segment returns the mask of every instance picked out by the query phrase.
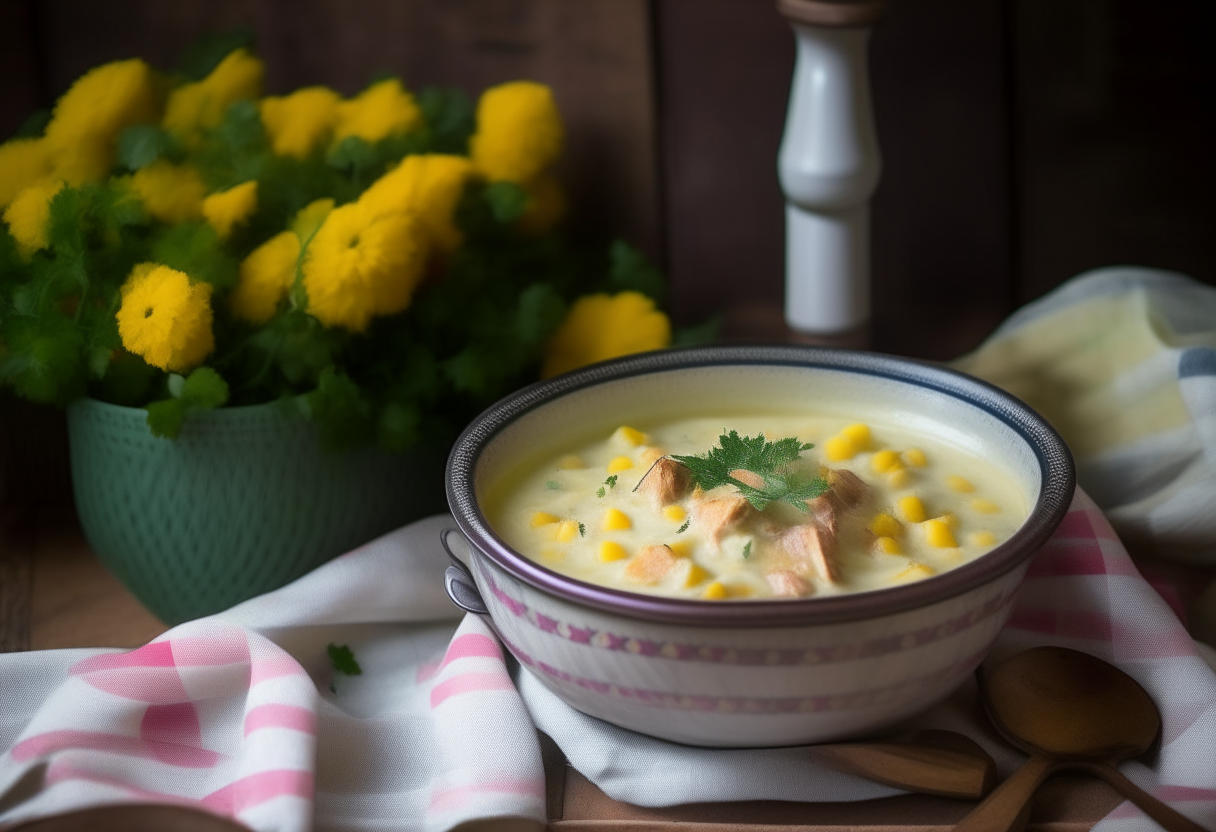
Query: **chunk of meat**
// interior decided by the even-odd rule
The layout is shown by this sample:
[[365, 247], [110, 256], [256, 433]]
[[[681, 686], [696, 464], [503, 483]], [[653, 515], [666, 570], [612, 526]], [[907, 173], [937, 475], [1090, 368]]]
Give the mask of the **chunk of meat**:
[[763, 478], [758, 474], [752, 471], [745, 469], [736, 469], [729, 472], [729, 477], [736, 481], [757, 489], [763, 489], [766, 484]]
[[814, 594], [814, 585], [799, 574], [787, 569], [773, 569], [765, 574], [765, 578], [775, 596], [788, 598], [805, 597]]
[[818, 578], [836, 584], [840, 576], [835, 557], [836, 542], [834, 537], [816, 523], [795, 525], [782, 534], [779, 540], [782, 549], [791, 556], [795, 563], [795, 569], [805, 574], [812, 573]]
[[695, 520], [698, 526], [715, 545], [719, 544], [722, 537], [736, 529], [755, 511], [746, 498], [739, 496], [727, 496], [703, 501], [695, 506]]
[[835, 500], [827, 493], [815, 498], [805, 501], [815, 519], [816, 524], [834, 539], [838, 530], [838, 520]]
[[649, 545], [642, 548], [627, 564], [624, 571], [626, 578], [637, 583], [654, 584], [661, 580], [673, 571], [681, 561], [667, 545]]
[[691, 481], [690, 473], [686, 467], [673, 459], [664, 457], [657, 460], [644, 477], [638, 488], [646, 495], [657, 511], [665, 506], [677, 502], [687, 494]]
[[827, 478], [831, 486], [829, 493], [837, 503], [840, 509], [847, 511], [859, 505], [866, 496], [869, 488], [863, 480], [854, 473], [846, 469], [835, 469], [829, 471]]

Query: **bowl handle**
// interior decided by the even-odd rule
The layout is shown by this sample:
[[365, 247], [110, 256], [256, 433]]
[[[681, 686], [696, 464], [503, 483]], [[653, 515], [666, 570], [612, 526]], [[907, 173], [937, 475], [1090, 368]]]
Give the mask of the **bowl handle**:
[[455, 555], [448, 541], [449, 534], [460, 534], [455, 528], [443, 529], [440, 535], [441, 544], [453, 563], [445, 570], [445, 588], [451, 600], [460, 608], [468, 612], [480, 615], [488, 615], [489, 611], [482, 598], [467, 565]]

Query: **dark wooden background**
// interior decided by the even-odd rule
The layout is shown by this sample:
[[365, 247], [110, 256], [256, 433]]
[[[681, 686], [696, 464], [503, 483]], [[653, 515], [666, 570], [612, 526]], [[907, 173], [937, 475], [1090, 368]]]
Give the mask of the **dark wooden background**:
[[[885, 170], [873, 204], [874, 349], [943, 360], [975, 347], [1009, 312], [1083, 270], [1124, 262], [1176, 270], [1216, 285], [1216, 59], [1216, 3], [1206, 0], [891, 0], [890, 13], [874, 32], [871, 50], [873, 96]], [[435, 83], [477, 91], [502, 80], [529, 77], [552, 84], [567, 122], [569, 139], [564, 168], [578, 228], [626, 237], [663, 264], [673, 283], [671, 309], [678, 322], [691, 324], [712, 313], [774, 312], [782, 298], [783, 209], [774, 169], [793, 64], [793, 37], [769, 0], [0, 0], [0, 136], [8, 136], [31, 111], [48, 106], [86, 69], [103, 61], [138, 56], [167, 69], [200, 34], [249, 26], [266, 63], [268, 93], [320, 82], [352, 94], [379, 72], [397, 73], [413, 88]], [[28, 439], [57, 429], [57, 413], [9, 404], [0, 433], [0, 497], [35, 502], [65, 500], [65, 454]]]

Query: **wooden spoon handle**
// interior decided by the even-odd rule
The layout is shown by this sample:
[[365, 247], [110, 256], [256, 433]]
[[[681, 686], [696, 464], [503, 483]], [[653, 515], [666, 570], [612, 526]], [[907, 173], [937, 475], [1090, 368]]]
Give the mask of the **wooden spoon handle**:
[[1169, 832], [1211, 832], [1143, 790], [1112, 766], [1098, 763], [1068, 763], [1065, 767], [1071, 770], [1081, 770], [1102, 778]]
[[816, 756], [835, 769], [910, 791], [956, 798], [976, 800], [990, 791], [995, 781], [995, 765], [987, 755], [966, 753], [956, 750], [900, 743], [844, 743], [816, 746]]
[[954, 828], [954, 832], [1017, 832], [1025, 827], [1028, 820], [1031, 801], [1034, 791], [1055, 768], [1056, 764], [1047, 758], [1035, 755], [994, 790], [990, 795], [963, 818]]

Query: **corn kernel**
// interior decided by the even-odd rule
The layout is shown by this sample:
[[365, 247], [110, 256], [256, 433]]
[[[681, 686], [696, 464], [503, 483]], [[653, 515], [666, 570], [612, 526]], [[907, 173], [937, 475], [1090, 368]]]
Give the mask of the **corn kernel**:
[[979, 513], [992, 514], [1000, 512], [1000, 507], [996, 504], [987, 500], [978, 498], [971, 501], [970, 506], [973, 510]]
[[908, 487], [911, 482], [911, 476], [906, 469], [901, 468], [891, 471], [887, 476], [888, 484], [895, 489], [902, 489]]
[[611, 562], [621, 560], [628, 557], [628, 553], [622, 544], [612, 541], [602, 541], [600, 544], [598, 554], [600, 560], [604, 562]]
[[898, 540], [892, 537], [885, 536], [876, 538], [875, 547], [878, 551], [886, 554], [897, 555], [902, 554], [902, 548]]
[[888, 449], [876, 452], [872, 457], [871, 464], [872, 470], [877, 473], [883, 473], [894, 470], [897, 470], [903, 467], [897, 452]]
[[920, 448], [908, 448], [902, 454], [903, 460], [909, 465], [913, 467], [924, 467], [927, 463], [927, 459], [925, 453]]
[[987, 530], [980, 530], [970, 534], [968, 539], [971, 544], [977, 546], [993, 546], [997, 541], [996, 536], [991, 532]]
[[640, 453], [640, 458], [644, 466], [648, 468], [652, 466], [661, 458], [666, 455], [664, 449], [657, 447], [647, 447]]
[[579, 456], [575, 455], [567, 455], [560, 458], [557, 464], [558, 470], [576, 470], [586, 468], [585, 464]]
[[707, 586], [702, 594], [702, 598], [713, 600], [721, 600], [727, 598], [729, 593], [724, 585], [718, 581], [713, 581]]
[[673, 555], [680, 558], [686, 558], [690, 556], [693, 548], [691, 541], [680, 541], [667, 544]]
[[618, 456], [611, 460], [607, 467], [608, 474], [615, 473], [632, 468], [633, 464], [632, 460], [626, 456]]
[[824, 447], [824, 451], [825, 455], [829, 461], [844, 461], [852, 458], [857, 452], [852, 441], [846, 437], [842, 436], [838, 436], [827, 440]]
[[918, 523], [923, 521], [928, 517], [924, 507], [919, 497], [913, 495], [900, 498], [897, 505], [898, 510], [903, 520], [910, 522]]
[[956, 475], [950, 475], [946, 480], [948, 487], [957, 492], [964, 493], [970, 493], [974, 491], [974, 486], [970, 481], [963, 477]]
[[662, 512], [665, 517], [670, 520], [678, 523], [684, 521], [687, 515], [686, 511], [681, 505], [674, 504], [663, 507]]
[[906, 568], [895, 576], [893, 580], [904, 582], [919, 580], [929, 577], [937, 573], [935, 569], [925, 564], [917, 562], [913, 562]]
[[601, 528], [606, 531], [625, 530], [632, 528], [632, 523], [629, 517], [618, 509], [610, 508], [605, 513], [602, 521]]
[[563, 521], [556, 526], [553, 532], [553, 538], [559, 542], [568, 543], [575, 539], [580, 533], [578, 522], [572, 520]]
[[647, 435], [638, 430], [628, 426], [622, 425], [614, 433], [612, 439], [628, 445], [634, 447], [644, 444], [648, 441]]
[[923, 522], [927, 543], [936, 548], [956, 548], [957, 544], [949, 525], [939, 519], [933, 519]]
[[872, 439], [871, 431], [868, 425], [861, 423], [854, 423], [842, 429], [841, 434], [849, 439], [857, 450], [867, 450], [870, 446]]
[[691, 563], [684, 582], [684, 588], [690, 588], [699, 584], [711, 577], [711, 573], [696, 563]]
[[889, 514], [881, 513], [874, 517], [869, 526], [869, 528], [876, 536], [893, 538], [898, 537], [902, 534], [902, 526], [898, 520]]
[[538, 511], [533, 513], [530, 519], [530, 527], [535, 528], [559, 522], [560, 518], [548, 512]]

